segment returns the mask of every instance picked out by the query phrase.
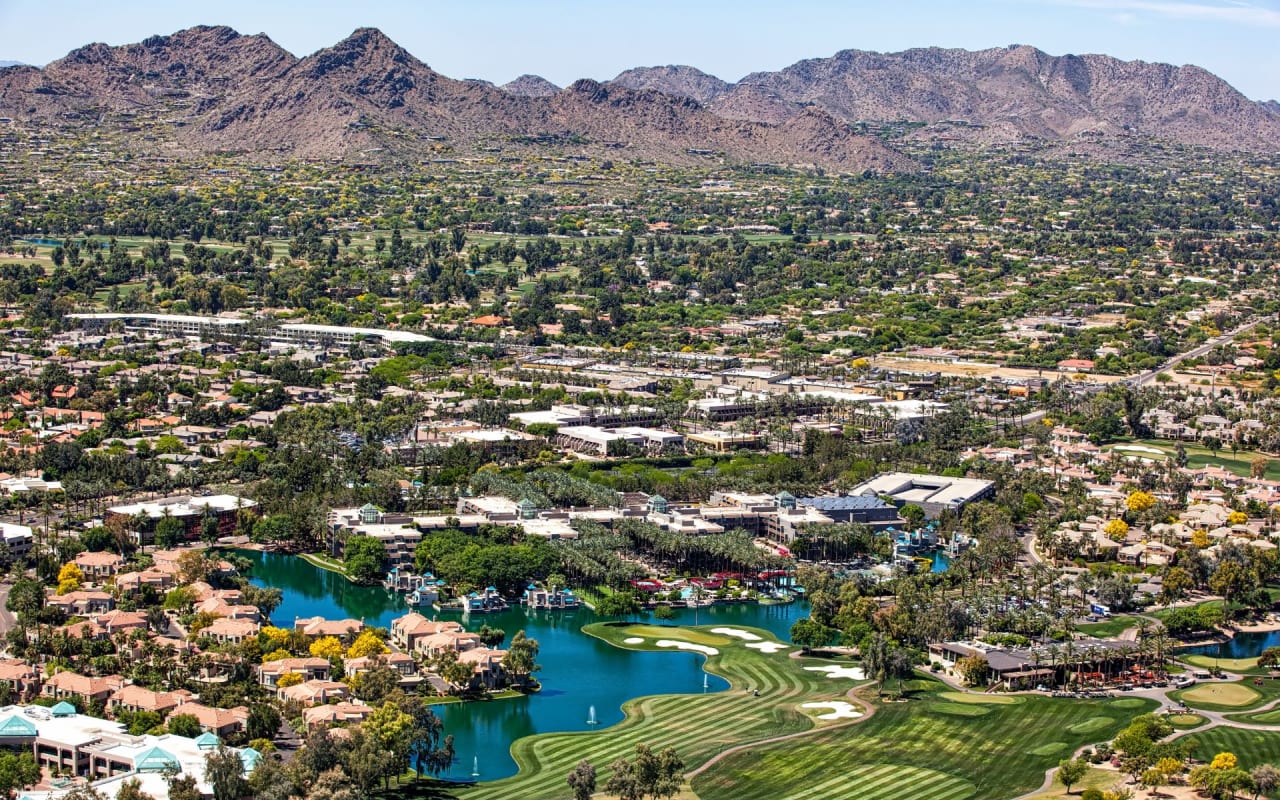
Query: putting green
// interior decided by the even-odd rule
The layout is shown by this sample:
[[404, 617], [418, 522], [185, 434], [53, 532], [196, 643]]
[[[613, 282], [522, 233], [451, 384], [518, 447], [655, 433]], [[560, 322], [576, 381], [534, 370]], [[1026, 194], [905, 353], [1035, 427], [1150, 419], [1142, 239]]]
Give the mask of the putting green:
[[950, 701], [967, 704], [977, 704], [1012, 705], [1023, 702], [1023, 698], [1019, 696], [981, 694], [958, 692], [941, 692], [938, 696]]
[[1206, 669], [1220, 668], [1224, 671], [1242, 673], [1258, 668], [1258, 657], [1248, 658], [1217, 658], [1207, 655], [1196, 654], [1185, 657], [1183, 660], [1192, 665]]
[[666, 639], [682, 641], [709, 646], [726, 646], [737, 640], [699, 630], [678, 626], [664, 626], [641, 624], [629, 624], [625, 626], [626, 636], [655, 639]]
[[1086, 734], [1105, 729], [1113, 725], [1116, 721], [1112, 718], [1107, 716], [1094, 716], [1068, 727], [1068, 731], [1079, 734]]
[[1123, 698], [1112, 703], [1112, 707], [1126, 709], [1143, 707], [1146, 705], [1146, 701], [1136, 698]]
[[[1175, 714], [1167, 716], [1168, 722], [1178, 729], [1189, 729], [1197, 727], [1206, 722], [1205, 718], [1197, 714]], [[1257, 720], [1261, 722], [1267, 720]], [[1271, 714], [1276, 712], [1267, 712]]]
[[936, 702], [929, 705], [929, 710], [939, 713], [963, 717], [978, 717], [990, 713], [990, 709], [980, 705], [972, 704], [948, 702]]
[[1035, 748], [1026, 751], [1027, 754], [1035, 756], [1051, 756], [1056, 755], [1069, 748], [1068, 743], [1057, 741], [1045, 743]]
[[1229, 707], [1244, 707], [1255, 703], [1261, 698], [1260, 694], [1251, 688], [1237, 683], [1205, 683], [1191, 688], [1182, 693], [1181, 698], [1185, 703], [1193, 705], [1200, 704]]

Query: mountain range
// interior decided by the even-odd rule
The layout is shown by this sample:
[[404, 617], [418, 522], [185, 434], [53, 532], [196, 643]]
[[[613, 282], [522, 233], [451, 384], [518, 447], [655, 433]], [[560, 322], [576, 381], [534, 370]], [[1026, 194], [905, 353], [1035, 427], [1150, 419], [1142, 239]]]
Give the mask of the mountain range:
[[888, 55], [851, 50], [729, 83], [688, 66], [634, 68], [605, 83], [582, 79], [563, 89], [537, 76], [527, 74], [499, 88], [485, 81], [452, 79], [433, 70], [375, 29], [363, 28], [329, 48], [298, 59], [264, 35], [244, 36], [229, 28], [201, 26], [119, 47], [89, 44], [42, 68], [16, 66], [0, 69], [0, 116], [67, 127], [113, 128], [138, 146], [153, 149], [158, 138], [179, 152], [231, 151], [266, 160], [300, 157], [353, 160], [468, 156], [480, 153], [521, 153], [551, 145], [562, 153], [693, 164], [713, 159], [883, 172], [914, 169], [915, 161], [869, 132], [886, 123], [908, 123], [909, 136], [947, 142], [1069, 141], [1082, 135], [1121, 139], [1140, 135], [1182, 144], [1274, 152], [1280, 139], [1280, 105], [1252, 102], [1202, 68], [1120, 61], [1106, 56], [1051, 56], [1027, 46], [971, 51], [929, 48]]

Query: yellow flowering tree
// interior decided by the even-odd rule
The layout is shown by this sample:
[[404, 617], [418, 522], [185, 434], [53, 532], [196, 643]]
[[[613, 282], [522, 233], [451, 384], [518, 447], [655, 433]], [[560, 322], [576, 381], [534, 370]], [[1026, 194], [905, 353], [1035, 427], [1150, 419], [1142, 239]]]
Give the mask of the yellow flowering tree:
[[358, 636], [348, 650], [347, 654], [349, 658], [361, 658], [390, 652], [380, 637], [373, 632], [367, 630]]
[[344, 648], [340, 640], [332, 636], [327, 636], [316, 640], [309, 647], [310, 654], [314, 657], [331, 659], [336, 658], [341, 658], [344, 653]]
[[1192, 533], [1191, 541], [1194, 546], [1199, 549], [1209, 548], [1210, 542], [1208, 534], [1203, 530], [1197, 530]]
[[1130, 493], [1126, 499], [1126, 506], [1130, 512], [1139, 513], [1147, 510], [1153, 507], [1156, 503], [1156, 498], [1151, 493], [1141, 490], [1137, 490]]
[[58, 576], [58, 584], [56, 592], [59, 596], [78, 590], [81, 586], [83, 582], [83, 574], [80, 568], [73, 562], [68, 562], [61, 567]]
[[1109, 521], [1104, 526], [1103, 531], [1108, 537], [1115, 541], [1123, 541], [1126, 537], [1129, 531], [1129, 525], [1123, 520], [1118, 518]]
[[268, 663], [285, 659], [292, 657], [292, 655], [289, 651], [282, 649], [278, 649], [267, 653], [262, 656], [262, 663]]
[[1232, 511], [1227, 518], [1227, 524], [1232, 526], [1245, 524], [1248, 520], [1248, 515], [1241, 511]]
[[303, 683], [302, 674], [295, 672], [287, 672], [279, 678], [276, 684], [277, 688], [285, 688]]

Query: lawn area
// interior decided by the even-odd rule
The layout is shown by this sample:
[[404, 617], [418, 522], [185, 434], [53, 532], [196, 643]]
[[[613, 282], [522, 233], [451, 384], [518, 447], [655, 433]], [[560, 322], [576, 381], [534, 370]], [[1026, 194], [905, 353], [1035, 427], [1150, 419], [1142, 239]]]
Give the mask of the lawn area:
[[1104, 622], [1080, 624], [1076, 625], [1076, 630], [1087, 635], [1099, 638], [1111, 638], [1117, 636], [1126, 629], [1134, 627], [1138, 624], [1138, 620], [1134, 617], [1122, 615], [1108, 618]]
[[1236, 721], [1259, 724], [1273, 725], [1280, 724], [1280, 709], [1273, 709], [1268, 711], [1228, 714], [1225, 718]]
[[1208, 761], [1219, 752], [1232, 752], [1239, 758], [1241, 768], [1250, 769], [1263, 763], [1275, 764], [1280, 761], [1280, 732], [1263, 731], [1224, 727], [1217, 727], [1198, 733], [1189, 734], [1184, 738], [1195, 745], [1194, 754], [1197, 759]]
[[[1151, 710], [1155, 702], [1144, 701], [1139, 708], [1117, 708], [1113, 700], [1071, 700], [1024, 694], [1020, 703], [977, 705], [958, 703], [941, 683], [915, 680], [909, 702], [884, 704], [871, 719], [852, 727], [815, 732], [812, 736], [766, 745], [727, 758], [693, 780], [692, 788], [703, 800], [841, 800], [960, 800], [964, 798], [1008, 798], [1035, 788], [1043, 781], [1045, 771], [1080, 747], [1111, 738], [1135, 715]], [[981, 710], [978, 715], [952, 713], [957, 709]], [[849, 769], [832, 769], [833, 765], [856, 765]]]
[[1167, 716], [1167, 720], [1176, 729], [1183, 730], [1192, 729], [1198, 727], [1206, 722], [1206, 718], [1197, 714], [1171, 714]]
[[[1208, 600], [1189, 607], [1199, 609], [1206, 608], [1222, 608], [1222, 600]], [[1164, 622], [1167, 617], [1174, 609], [1166, 608], [1151, 612], [1151, 615]]]
[[1211, 670], [1217, 667], [1227, 672], [1251, 674], [1266, 674], [1266, 670], [1258, 667], [1258, 657], [1236, 659], [1226, 658], [1220, 659], [1207, 655], [1191, 655], [1181, 659], [1187, 663], [1205, 669]]
[[[1239, 451], [1233, 454], [1230, 448], [1220, 449], [1215, 453], [1197, 443], [1184, 441], [1183, 445], [1187, 454], [1187, 466], [1192, 469], [1198, 469], [1206, 465], [1214, 465], [1231, 471], [1243, 477], [1251, 475], [1251, 461], [1260, 454], [1253, 451]], [[1171, 440], [1151, 439], [1139, 439], [1130, 441], [1118, 442], [1122, 446], [1138, 446], [1156, 449], [1162, 451], [1167, 459], [1176, 453], [1177, 443]], [[1280, 459], [1269, 459], [1265, 477], [1270, 480], [1280, 480]], [[1139, 451], [1126, 451], [1122, 449], [1121, 453], [1128, 455], [1151, 458], [1158, 461], [1160, 457], [1153, 454]], [[1104, 449], [1114, 449], [1113, 446]]]
[[[493, 782], [451, 788], [456, 797], [466, 800], [507, 800], [511, 798], [555, 798], [568, 796], [564, 778], [578, 761], [585, 758], [596, 766], [601, 786], [608, 778], [608, 765], [621, 756], [631, 756], [638, 741], [657, 747], [673, 746], [690, 770], [728, 747], [785, 734], [835, 725], [799, 708], [805, 702], [844, 700], [846, 691], [860, 683], [848, 678], [832, 678], [804, 667], [840, 665], [837, 661], [790, 657], [793, 647], [772, 655], [745, 646], [748, 642], [709, 633], [710, 626], [695, 627], [616, 623], [592, 623], [583, 631], [625, 649], [664, 651], [653, 643], [659, 638], [717, 647], [719, 654], [707, 657], [706, 669], [729, 680], [730, 690], [704, 695], [668, 695], [639, 698], [624, 704], [625, 721], [601, 731], [545, 734], [521, 739], [512, 745], [512, 754], [521, 770], [515, 777]], [[781, 643], [767, 631], [747, 627], [764, 642]], [[644, 638], [644, 643], [624, 644], [627, 638]], [[743, 691], [748, 686], [759, 690], [759, 697]]]
[[1071, 795], [1067, 793], [1065, 787], [1056, 778], [1053, 787], [1047, 792], [1033, 796], [1030, 800], [1061, 800], [1067, 798], [1072, 798], [1077, 800], [1085, 789], [1094, 788], [1101, 790], [1108, 790], [1126, 778], [1113, 770], [1107, 770], [1091, 767], [1080, 781], [1072, 785]]
[[1255, 686], [1250, 679], [1235, 682], [1217, 683], [1202, 683], [1195, 686], [1169, 693], [1170, 698], [1182, 702], [1189, 707], [1214, 711], [1238, 711], [1253, 708], [1280, 697], [1280, 681], [1264, 681], [1261, 686]]
[[[685, 641], [706, 646], [719, 647], [731, 644], [734, 640], [728, 637], [682, 626], [668, 626], [649, 624], [628, 624], [626, 628], [626, 638], [667, 639]], [[630, 645], [623, 645], [621, 639], [614, 641], [612, 637], [602, 635], [601, 638], [605, 638], [615, 645], [630, 647]]]

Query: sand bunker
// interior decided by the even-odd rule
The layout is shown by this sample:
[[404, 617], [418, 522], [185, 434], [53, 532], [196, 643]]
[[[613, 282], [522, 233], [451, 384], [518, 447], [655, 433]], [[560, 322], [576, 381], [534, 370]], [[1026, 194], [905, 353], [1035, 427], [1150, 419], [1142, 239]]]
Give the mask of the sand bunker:
[[754, 649], [766, 653], [771, 654], [779, 652], [788, 648], [788, 645], [770, 642], [755, 642], [744, 644], [746, 648]]
[[710, 629], [711, 633], [720, 634], [737, 638], [747, 641], [755, 642], [761, 640], [760, 636], [744, 630], [728, 627], [719, 627]]
[[848, 678], [854, 680], [865, 680], [865, 671], [860, 667], [847, 667], [832, 665], [827, 666], [805, 667], [806, 671], [825, 672], [829, 678]]
[[623, 640], [623, 644], [633, 645], [642, 643], [646, 640], [640, 637], [629, 637]]
[[1116, 445], [1111, 449], [1122, 451], [1146, 453], [1166, 457], [1168, 455], [1163, 451], [1158, 449], [1136, 445]]
[[850, 719], [861, 717], [863, 713], [850, 703], [841, 701], [834, 701], [830, 702], [815, 702], [805, 703], [800, 707], [806, 709], [823, 708], [832, 709], [829, 713], [817, 715], [817, 719], [823, 720]]
[[655, 642], [656, 646], [666, 648], [674, 648], [702, 653], [706, 655], [718, 655], [719, 651], [715, 648], [681, 641], [676, 641], [663, 639]]

